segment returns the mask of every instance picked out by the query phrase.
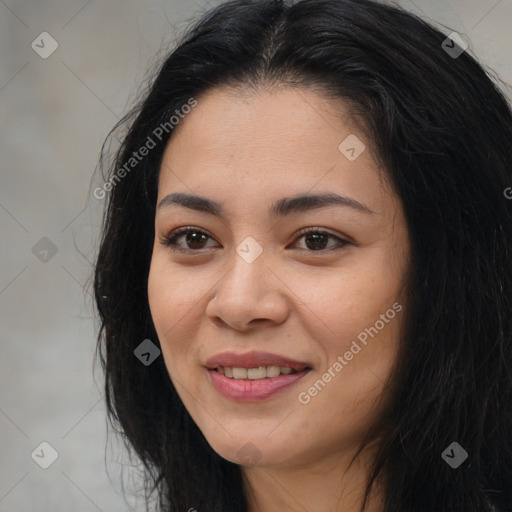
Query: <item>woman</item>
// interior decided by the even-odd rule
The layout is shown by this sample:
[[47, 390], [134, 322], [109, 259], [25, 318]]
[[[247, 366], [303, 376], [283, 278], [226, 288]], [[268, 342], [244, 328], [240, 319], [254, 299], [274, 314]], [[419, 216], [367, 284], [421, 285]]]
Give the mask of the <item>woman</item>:
[[96, 197], [110, 193], [95, 271], [95, 294], [101, 325], [97, 344], [106, 376], [106, 399], [110, 418], [143, 462], [163, 510], [232, 511], [466, 512], [512, 510], [512, 266], [512, 202], [506, 197], [512, 183], [512, 122], [510, 104], [456, 35], [447, 37], [420, 19], [397, 8], [366, 0], [240, 1], [220, 5], [198, 22], [166, 59], [139, 105], [120, 123], [130, 127]]

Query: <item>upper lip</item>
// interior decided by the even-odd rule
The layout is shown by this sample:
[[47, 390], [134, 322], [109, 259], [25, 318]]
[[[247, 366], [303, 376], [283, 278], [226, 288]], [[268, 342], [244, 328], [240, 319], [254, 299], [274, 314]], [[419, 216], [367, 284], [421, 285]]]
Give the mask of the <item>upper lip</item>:
[[226, 352], [218, 354], [208, 359], [204, 365], [209, 369], [215, 369], [219, 367], [255, 368], [262, 366], [272, 366], [289, 367], [297, 371], [300, 371], [306, 368], [311, 368], [310, 364], [306, 362], [302, 362], [280, 355], [264, 352], [250, 351], [252, 352], [240, 353]]

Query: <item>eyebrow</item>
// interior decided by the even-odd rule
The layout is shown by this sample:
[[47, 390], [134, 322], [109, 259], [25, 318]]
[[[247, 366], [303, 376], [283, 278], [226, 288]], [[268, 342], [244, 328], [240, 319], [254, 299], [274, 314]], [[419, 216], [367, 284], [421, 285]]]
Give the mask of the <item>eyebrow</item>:
[[[328, 207], [333, 205], [352, 208], [358, 211], [369, 214], [375, 214], [375, 212], [365, 205], [352, 198], [332, 193], [322, 193], [318, 194], [303, 194], [291, 197], [282, 198], [274, 202], [269, 209], [269, 215], [272, 217], [282, 217], [310, 210]], [[224, 218], [225, 216], [225, 211], [222, 203], [201, 196], [182, 193], [172, 193], [164, 197], [158, 205], [158, 209], [173, 205], [177, 205], [197, 211], [207, 213]]]

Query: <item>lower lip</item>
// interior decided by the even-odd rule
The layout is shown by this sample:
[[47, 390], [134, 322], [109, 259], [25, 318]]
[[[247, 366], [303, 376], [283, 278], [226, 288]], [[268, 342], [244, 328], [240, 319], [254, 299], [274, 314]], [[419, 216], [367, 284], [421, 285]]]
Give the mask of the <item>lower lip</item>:
[[243, 402], [252, 402], [262, 400], [270, 397], [282, 390], [292, 385], [309, 373], [310, 369], [306, 369], [299, 372], [287, 375], [280, 375], [276, 377], [254, 380], [233, 379], [226, 377], [215, 370], [209, 370], [212, 384], [216, 391], [225, 397], [232, 400]]

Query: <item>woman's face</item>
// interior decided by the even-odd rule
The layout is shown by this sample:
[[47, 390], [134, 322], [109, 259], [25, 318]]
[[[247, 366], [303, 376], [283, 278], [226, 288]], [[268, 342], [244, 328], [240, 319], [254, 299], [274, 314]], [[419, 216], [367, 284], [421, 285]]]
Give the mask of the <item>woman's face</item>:
[[[346, 120], [344, 105], [306, 89], [277, 89], [248, 93], [217, 88], [198, 98], [198, 105], [181, 120], [166, 148], [160, 173], [155, 227], [156, 231], [148, 285], [149, 303], [168, 373], [186, 408], [214, 450], [229, 461], [247, 465], [292, 467], [347, 453], [359, 442], [385, 405], [384, 381], [392, 375], [405, 308], [401, 289], [408, 267], [409, 246], [405, 220], [399, 199], [389, 189], [369, 151], [369, 142]], [[163, 243], [175, 229], [189, 226], [189, 233], [177, 235], [172, 246]], [[173, 194], [202, 197], [195, 200]], [[297, 196], [320, 196], [298, 200]], [[302, 233], [316, 228], [320, 233]]]

